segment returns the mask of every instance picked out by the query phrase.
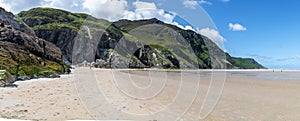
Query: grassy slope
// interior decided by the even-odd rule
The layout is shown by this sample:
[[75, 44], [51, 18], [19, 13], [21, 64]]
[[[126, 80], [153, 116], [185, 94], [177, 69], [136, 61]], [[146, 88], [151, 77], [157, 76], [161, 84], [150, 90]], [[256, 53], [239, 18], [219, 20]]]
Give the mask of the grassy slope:
[[227, 65], [231, 68], [249, 69], [266, 69], [265, 67], [258, 63], [253, 59], [249, 58], [242, 58], [236, 57], [232, 57], [227, 53], [226, 52], [227, 60], [233, 65]]
[[47, 76], [56, 73], [64, 73], [65, 69], [64, 65], [54, 62], [48, 60], [44, 60], [37, 56], [28, 52], [27, 50], [22, 47], [20, 47], [13, 43], [9, 44], [2, 42], [0, 42], [0, 52], [1, 50], [0, 57], [0, 70], [6, 70], [13, 75], [26, 76], [34, 76], [32, 75], [41, 76]]
[[[117, 22], [111, 23], [105, 20], [101, 19], [97, 19], [93, 17], [86, 14], [72, 13], [66, 11], [50, 8], [35, 8], [28, 11], [24, 11], [18, 14], [18, 15], [23, 21], [27, 21], [31, 27], [35, 30], [39, 30], [44, 29], [53, 30], [53, 29], [57, 30], [65, 28], [75, 31], [80, 31], [82, 25], [93, 26], [89, 29], [93, 32], [102, 31], [106, 31], [112, 34], [116, 34], [117, 35], [121, 33], [126, 38], [131, 41], [135, 42], [139, 40], [144, 43], [154, 45], [153, 47], [159, 47], [157, 45], [167, 47], [168, 50], [172, 51], [175, 49], [181, 54], [179, 55], [175, 53], [176, 57], [183, 62], [189, 62], [192, 60], [197, 60], [201, 68], [212, 68], [208, 65], [212, 65], [217, 64], [212, 60], [211, 60], [209, 52], [205, 42], [206, 40], [200, 35], [192, 31], [183, 30], [175, 26], [166, 24], [156, 19], [133, 21], [125, 20], [121, 20]], [[234, 65], [230, 68], [264, 68], [260, 65], [258, 63], [254, 63], [248, 59], [234, 58], [229, 55], [227, 59]], [[195, 55], [181, 44], [176, 44], [178, 43], [173, 41], [172, 35], [167, 32], [171, 29], [179, 33], [189, 42], [196, 54]], [[153, 27], [141, 28], [141, 26], [148, 25], [150, 24], [162, 25], [166, 28], [161, 29]], [[210, 43], [213, 51], [219, 51], [214, 53], [220, 53], [221, 50], [214, 44]], [[156, 31], [158, 32], [155, 34], [150, 34]], [[40, 23], [36, 23], [37, 20]]]

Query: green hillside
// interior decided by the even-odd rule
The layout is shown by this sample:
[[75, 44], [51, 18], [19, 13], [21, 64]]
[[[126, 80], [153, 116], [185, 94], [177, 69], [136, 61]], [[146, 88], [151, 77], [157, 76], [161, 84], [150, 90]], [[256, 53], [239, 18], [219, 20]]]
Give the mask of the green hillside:
[[[37, 36], [55, 44], [61, 49], [66, 62], [74, 63], [75, 62], [71, 59], [78, 55], [72, 55], [74, 43], [79, 39], [80, 41], [89, 40], [88, 43], [94, 43], [90, 46], [96, 46], [96, 53], [85, 52], [88, 53], [76, 63], [86, 60], [89, 62], [95, 61], [101, 59], [110, 65], [104, 67], [110, 67], [115, 64], [124, 64], [131, 65], [131, 67], [153, 67], [176, 68], [194, 68], [194, 67], [203, 69], [216, 68], [226, 68], [225, 65], [229, 68], [242, 68], [240, 69], [265, 68], [252, 59], [235, 58], [228, 55], [223, 51], [212, 41], [206, 37], [199, 34], [193, 31], [181, 29], [173, 25], [167, 24], [156, 19], [129, 21], [131, 20], [120, 20], [112, 23], [103, 19], [98, 19], [87, 14], [75, 13], [71, 13], [66, 11], [50, 8], [36, 8], [19, 13], [18, 17], [28, 25], [36, 32]], [[89, 47], [84, 47], [84, 50], [89, 50]], [[135, 43], [139, 43], [145, 46], [140, 46]]]

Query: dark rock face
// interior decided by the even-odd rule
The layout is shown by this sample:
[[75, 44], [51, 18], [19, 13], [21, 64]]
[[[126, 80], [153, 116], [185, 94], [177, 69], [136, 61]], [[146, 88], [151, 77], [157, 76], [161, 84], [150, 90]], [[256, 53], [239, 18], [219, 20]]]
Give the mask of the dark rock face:
[[14, 15], [10, 13], [4, 11], [4, 9], [0, 8], [1, 15], [0, 16], [0, 22], [3, 26], [0, 26], [0, 70], [6, 70], [17, 78], [22, 77], [26, 78], [29, 76], [45, 77], [53, 75], [57, 73], [62, 73], [66, 72], [62, 58], [62, 54], [59, 48], [50, 42], [43, 39], [39, 38], [32, 33], [32, 31], [27, 31], [26, 29], [30, 30], [30, 29], [22, 27], [23, 26], [17, 22], [19, 21], [14, 20]]
[[[173, 68], [180, 68], [179, 60], [174, 57], [171, 52], [161, 52], [164, 50], [161, 50], [155, 49], [148, 45], [144, 45], [144, 47], [139, 49], [135, 51], [133, 55], [144, 65], [139, 68], [145, 67], [149, 68], [154, 67]], [[134, 65], [138, 62], [132, 62], [131, 67], [135, 68], [136, 67], [140, 67], [138, 66], [142, 64], [136, 65]], [[157, 57], [157, 55], [160, 55], [160, 57]], [[162, 60], [159, 62], [157, 61]]]
[[0, 7], [0, 23], [2, 23], [6, 25], [8, 25], [15, 29], [19, 30], [27, 34], [31, 35], [35, 35], [34, 31], [33, 31], [25, 24], [21, 22], [21, 23], [16, 20], [15, 21], [15, 16], [11, 13], [10, 12], [6, 12], [3, 8]]
[[46, 40], [54, 44], [59, 48], [61, 48], [62, 53], [64, 61], [67, 63], [71, 63], [72, 61], [72, 54], [74, 42], [75, 37], [77, 36], [77, 32], [73, 31], [69, 29], [53, 30], [48, 30], [44, 29], [46, 30], [37, 30], [35, 31], [37, 36]]
[[15, 46], [21, 46], [29, 52], [43, 59], [47, 59], [47, 60], [56, 62], [61, 63], [62, 61], [61, 56], [61, 52], [59, 48], [58, 48], [53, 44], [42, 39], [27, 34], [17, 30], [14, 30], [6, 28], [0, 28], [0, 41], [4, 42], [3, 43], [3, 44], [9, 42], [15, 44]]

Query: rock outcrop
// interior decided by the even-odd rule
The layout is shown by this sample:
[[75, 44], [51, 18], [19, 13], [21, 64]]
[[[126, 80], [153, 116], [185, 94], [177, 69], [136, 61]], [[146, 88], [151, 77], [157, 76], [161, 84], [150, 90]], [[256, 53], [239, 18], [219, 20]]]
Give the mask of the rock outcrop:
[[5, 70], [12, 74], [16, 78], [23, 79], [27, 79], [39, 77], [49, 77], [57, 74], [58, 73], [62, 73], [66, 72], [62, 58], [62, 54], [59, 48], [50, 42], [43, 39], [37, 37], [30, 29], [25, 26], [23, 26], [16, 21], [14, 15], [10, 13], [4, 11], [4, 9], [0, 8], [0, 25], [1, 23], [0, 30], [0, 70]]
[[[15, 29], [23, 32], [29, 35], [35, 35], [34, 31], [24, 23], [22, 22], [21, 21], [20, 23], [21, 19], [16, 17], [15, 15], [9, 12], [5, 11], [6, 10], [0, 7], [0, 23], [2, 23], [6, 25], [8, 25]], [[17, 21], [18, 18], [20, 21]]]

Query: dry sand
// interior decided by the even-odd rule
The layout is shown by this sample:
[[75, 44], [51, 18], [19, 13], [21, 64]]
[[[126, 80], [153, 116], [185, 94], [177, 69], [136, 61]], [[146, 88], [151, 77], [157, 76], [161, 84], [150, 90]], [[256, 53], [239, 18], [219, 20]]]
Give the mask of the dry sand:
[[[284, 72], [268, 70], [261, 71], [258, 70], [254, 71], [228, 71], [223, 93], [217, 105], [209, 116], [205, 120], [247, 121], [258, 120], [270, 120], [274, 121], [291, 120], [300, 120], [300, 72], [295, 71], [289, 72]], [[58, 79], [38, 79], [22, 82], [17, 82], [19, 88], [0, 88], [0, 118], [31, 120], [73, 120], [77, 119], [86, 120], [93, 120], [93, 111], [87, 109], [83, 105], [86, 101], [81, 102], [83, 99], [77, 93], [75, 81], [73, 78], [74, 74], [65, 75]], [[101, 117], [102, 115], [104, 119], [127, 119], [129, 118], [116, 112], [110, 112], [108, 108], [115, 107], [117, 111], [120, 111], [124, 113], [141, 114], [160, 112], [165, 108], [171, 105], [179, 87], [180, 77], [177, 72], [167, 73], [168, 77], [164, 88], [158, 96], [143, 100], [136, 99], [132, 99], [132, 95], [126, 95], [115, 86], [111, 70], [99, 69], [94, 69], [91, 71], [95, 72], [97, 81], [94, 85], [98, 87], [107, 98], [102, 100], [105, 100], [112, 106], [104, 105], [98, 107], [102, 107], [103, 112], [96, 116]], [[185, 95], [188, 97], [196, 94], [197, 97], [189, 109], [180, 120], [188, 120], [186, 121], [198, 120], [199, 112], [210, 83], [210, 73], [201, 73], [200, 87], [197, 94], [191, 91]], [[136, 85], [145, 89], [150, 84], [159, 84], [154, 81], [149, 81], [147, 73], [139, 71], [133, 73], [131, 78]], [[194, 80], [198, 77], [191, 74], [186, 84], [185, 88], [192, 88], [195, 84]], [[125, 84], [128, 77], [124, 71], [118, 72], [114, 73], [123, 79], [120, 83]], [[170, 114], [175, 113], [179, 110], [184, 110], [184, 106], [179, 105], [172, 108], [169, 112]], [[165, 80], [163, 73], [152, 73], [154, 79], [158, 79]], [[145, 96], [151, 97], [151, 91], [144, 93]], [[164, 121], [172, 119], [166, 115]], [[156, 120], [161, 118], [154, 117], [150, 120]], [[137, 92], [131, 94], [142, 95]], [[81, 70], [86, 70], [90, 68], [82, 68]], [[191, 101], [183, 99], [179, 101]], [[160, 88], [153, 88], [154, 91]], [[129, 92], [132, 91], [128, 86]]]
[[77, 95], [72, 75], [64, 75], [58, 79], [36, 79], [28, 81], [21, 82], [17, 82], [18, 88], [0, 88], [0, 117], [4, 118], [15, 119], [46, 120], [57, 121], [61, 120], [74, 119], [91, 119], [91, 117], [83, 107], [81, 104]]

